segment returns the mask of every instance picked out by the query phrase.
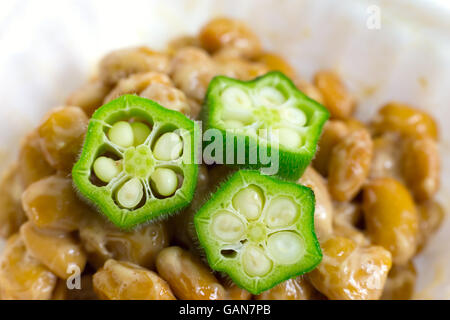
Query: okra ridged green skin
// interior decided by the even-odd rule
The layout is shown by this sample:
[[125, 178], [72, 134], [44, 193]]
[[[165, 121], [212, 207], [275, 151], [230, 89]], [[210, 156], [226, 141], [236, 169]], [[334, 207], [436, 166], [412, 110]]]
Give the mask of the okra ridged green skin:
[[[196, 140], [193, 133], [197, 131], [195, 123], [179, 112], [167, 109], [153, 101], [133, 95], [124, 95], [100, 107], [93, 115], [89, 122], [86, 136], [82, 151], [79, 159], [72, 169], [72, 176], [74, 184], [79, 193], [118, 227], [124, 229], [130, 229], [142, 223], [172, 214], [185, 207], [191, 202], [196, 187], [198, 168]], [[148, 124], [151, 131], [144, 144], [134, 145], [130, 147], [125, 147], [112, 143], [111, 139], [125, 139], [125, 135], [112, 135], [112, 128], [119, 122], [131, 120]], [[159, 138], [167, 131], [171, 131], [179, 130], [183, 148], [180, 157], [170, 162], [157, 159], [154, 152], [154, 146]], [[170, 196], [161, 196], [150, 186], [152, 174], [159, 168], [170, 168], [172, 172], [180, 175], [177, 188]], [[110, 182], [95, 183], [91, 177], [95, 176], [94, 162], [104, 155], [108, 156], [112, 154], [120, 159], [120, 173]], [[123, 205], [126, 201], [119, 202], [120, 197], [129, 192], [136, 190], [136, 183], [138, 179], [137, 186], [140, 190], [137, 194], [139, 204], [131, 204], [129, 209]], [[142, 136], [138, 137], [137, 143], [142, 142]], [[142, 135], [145, 131], [140, 130], [137, 135]], [[109, 173], [115, 173], [109, 165]], [[123, 187], [130, 182], [128, 188]]]
[[314, 229], [314, 212], [315, 200], [313, 190], [301, 185], [262, 175], [258, 171], [242, 170], [232, 175], [194, 215], [194, 224], [200, 245], [204, 249], [208, 263], [213, 270], [226, 273], [237, 285], [253, 294], [258, 294], [286, 280], [310, 271], [318, 265], [323, 257]]
[[[204, 125], [204, 129], [218, 129], [223, 135], [223, 149], [224, 159], [227, 159], [226, 140], [226, 133], [232, 133], [239, 137], [243, 137], [245, 141], [245, 163], [235, 165], [241, 168], [254, 170], [270, 166], [270, 164], [264, 165], [259, 156], [260, 147], [266, 147], [268, 155], [278, 153], [279, 169], [277, 175], [287, 180], [294, 181], [298, 180], [315, 155], [317, 144], [321, 134], [323, 126], [330, 116], [327, 109], [298, 90], [291, 80], [282, 73], [277, 71], [273, 71], [250, 81], [242, 81], [224, 76], [216, 76], [209, 84], [201, 115]], [[299, 124], [289, 123], [289, 127], [295, 131], [301, 141], [298, 147], [289, 147], [283, 144], [286, 140], [280, 137], [281, 142], [277, 145], [272, 146], [269, 140], [263, 139], [251, 130], [262, 128], [285, 129], [284, 124], [276, 121], [277, 115], [271, 116], [278, 106], [264, 107], [264, 100], [258, 99], [258, 92], [263, 88], [262, 95], [268, 96], [275, 89], [275, 93], [281, 93], [284, 99], [281, 106], [295, 115], [287, 113], [285, 117], [287, 121], [294, 120], [296, 115], [304, 118], [304, 123]], [[223, 120], [226, 108], [233, 108], [221, 95], [229, 88], [236, 88], [248, 93], [252, 101], [252, 106], [248, 112], [251, 116], [251, 120], [239, 118], [239, 114], [244, 114], [240, 106], [235, 107], [236, 113], [233, 120], [227, 122]], [[244, 127], [231, 129], [231, 127], [244, 121]], [[257, 154], [257, 161], [250, 161]], [[204, 142], [205, 148], [210, 142]], [[236, 156], [236, 144], [235, 144], [234, 152]]]

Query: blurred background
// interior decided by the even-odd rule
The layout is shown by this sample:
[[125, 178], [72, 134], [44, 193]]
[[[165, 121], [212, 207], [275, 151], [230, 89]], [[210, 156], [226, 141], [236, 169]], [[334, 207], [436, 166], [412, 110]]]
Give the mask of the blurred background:
[[[82, 84], [95, 73], [96, 63], [106, 53], [115, 48], [144, 44], [160, 50], [175, 36], [196, 33], [201, 25], [213, 17], [223, 15], [236, 17], [245, 21], [262, 38], [265, 48], [278, 52], [288, 59], [303, 78], [309, 79], [316, 70], [326, 68], [337, 70], [358, 99], [358, 117], [363, 120], [370, 118], [383, 103], [392, 100], [399, 100], [427, 110], [439, 120], [441, 129], [443, 177], [440, 200], [450, 212], [450, 126], [446, 124], [450, 118], [450, 1], [446, 0], [186, 0], [131, 0], [123, 1], [101, 0], [1, 0], [0, 5], [0, 117], [0, 172], [16, 155], [20, 139], [29, 129], [37, 124], [48, 109], [63, 104], [67, 95]], [[416, 260], [419, 270], [416, 298], [433, 298], [450, 299], [450, 222], [448, 218], [446, 224], [428, 247]]]

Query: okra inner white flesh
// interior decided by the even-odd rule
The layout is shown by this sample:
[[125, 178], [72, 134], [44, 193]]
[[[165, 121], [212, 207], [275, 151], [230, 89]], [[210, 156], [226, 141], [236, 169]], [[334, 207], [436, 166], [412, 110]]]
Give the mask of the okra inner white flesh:
[[119, 204], [124, 208], [131, 209], [135, 207], [139, 204], [143, 197], [144, 192], [142, 182], [137, 178], [132, 178], [120, 187], [117, 193], [116, 199]]
[[281, 91], [274, 87], [266, 86], [265, 87], [252, 89], [247, 92], [244, 89], [236, 87], [229, 87], [222, 92], [221, 96], [223, 107], [222, 120], [226, 129], [231, 129], [242, 130], [247, 134], [249, 134], [245, 128], [251, 126], [256, 125], [255, 130], [260, 138], [274, 143], [278, 143], [290, 149], [297, 149], [301, 147], [304, 142], [302, 138], [303, 134], [302, 128], [307, 124], [307, 118], [306, 114], [295, 106], [293, 100], [288, 100]]
[[[115, 161], [107, 156], [101, 155], [94, 160], [92, 167], [92, 171], [99, 180], [107, 184], [108, 189], [112, 190], [116, 203], [123, 208], [132, 209], [142, 202], [143, 197], [152, 198], [155, 194], [165, 197], [172, 196], [180, 186], [180, 180], [174, 168], [158, 167], [162, 164], [176, 167], [180, 166], [179, 160], [183, 152], [183, 141], [179, 134], [172, 132], [166, 132], [159, 136], [153, 133], [151, 129], [159, 128], [158, 122], [152, 127], [143, 122], [131, 120], [131, 122], [125, 121], [118, 121], [110, 126], [106, 134], [107, 140], [105, 141], [115, 152], [120, 159]], [[153, 145], [153, 150], [149, 147]]]
[[287, 196], [277, 196], [265, 195], [263, 189], [258, 186], [251, 184], [237, 191], [231, 199], [231, 203], [228, 208], [218, 210], [212, 217], [210, 224], [210, 231], [218, 240], [220, 253], [232, 247], [237, 253], [235, 257], [224, 256], [224, 259], [240, 259], [244, 272], [251, 277], [261, 277], [267, 275], [272, 269], [274, 265], [287, 265], [299, 262], [305, 253], [303, 239], [297, 230], [297, 222], [300, 215], [300, 207], [294, 199]]

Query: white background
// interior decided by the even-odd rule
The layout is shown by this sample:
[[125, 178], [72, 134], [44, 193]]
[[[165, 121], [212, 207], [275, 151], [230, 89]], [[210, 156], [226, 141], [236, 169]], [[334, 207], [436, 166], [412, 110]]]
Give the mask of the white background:
[[[266, 48], [276, 51], [287, 57], [303, 77], [308, 79], [319, 68], [333, 68], [344, 77], [360, 101], [358, 115], [362, 120], [370, 118], [380, 105], [392, 99], [407, 102], [430, 111], [440, 121], [443, 159], [443, 183], [440, 199], [449, 212], [450, 201], [450, 1], [442, 0], [240, 0], [209, 1], [205, 0], [142, 1], [80, 0], [1, 0], [0, 8], [0, 171], [16, 156], [18, 141], [23, 134], [36, 124], [48, 109], [63, 104], [66, 95], [79, 86], [94, 72], [97, 60], [111, 49], [131, 45], [144, 44], [157, 49], [163, 48], [169, 38], [182, 34], [194, 34], [207, 19], [221, 14], [235, 16], [245, 20], [262, 38]], [[416, 261], [420, 271], [416, 298], [450, 298], [450, 218], [424, 253]], [[369, 5], [378, 5], [381, 9], [381, 30], [369, 30], [366, 26]]]

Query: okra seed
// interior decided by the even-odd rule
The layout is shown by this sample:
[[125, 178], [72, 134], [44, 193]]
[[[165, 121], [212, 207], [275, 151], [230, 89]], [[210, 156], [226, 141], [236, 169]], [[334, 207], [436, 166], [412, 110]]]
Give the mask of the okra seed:
[[295, 221], [298, 215], [298, 208], [296, 204], [290, 198], [284, 197], [277, 197], [271, 201], [267, 209], [266, 221], [267, 225], [271, 228], [275, 228], [286, 227], [292, 225]]
[[141, 182], [138, 178], [133, 178], [128, 181], [121, 187], [117, 193], [117, 197], [116, 198], [118, 203], [123, 207], [129, 209], [136, 207], [139, 204], [143, 197], [143, 186]]
[[225, 120], [224, 123], [225, 127], [231, 129], [238, 129], [244, 127], [244, 125], [241, 121], [237, 120]]
[[240, 240], [244, 233], [244, 225], [238, 217], [231, 213], [227, 211], [223, 210], [216, 214], [213, 218], [211, 226], [213, 233], [221, 240], [229, 242], [236, 241]]
[[158, 168], [152, 173], [151, 178], [152, 186], [156, 189], [157, 193], [162, 196], [169, 196], [175, 193], [178, 185], [178, 179], [176, 174], [173, 170], [165, 168]]
[[270, 143], [278, 142], [278, 135], [276, 131], [279, 129], [264, 128], [262, 128], [258, 130], [258, 136], [263, 139], [268, 141]]
[[231, 87], [224, 90], [222, 94], [222, 101], [223, 107], [222, 120], [226, 121], [231, 120], [236, 120], [245, 124], [249, 124], [254, 121], [253, 117], [252, 112], [253, 105], [250, 96], [245, 91], [239, 88]]
[[259, 88], [257, 98], [260, 106], [269, 107], [273, 107], [278, 106], [284, 103], [286, 99], [285, 98], [283, 94], [278, 90], [276, 88], [270, 87], [264, 87], [260, 89]]
[[117, 162], [110, 158], [103, 156], [101, 156], [94, 161], [93, 165], [93, 169], [96, 176], [102, 181], [106, 183], [110, 182], [113, 178], [119, 174], [122, 169], [121, 163]]
[[267, 248], [268, 252], [273, 259], [278, 263], [283, 264], [292, 264], [298, 262], [303, 256], [305, 251], [303, 241], [301, 237], [297, 234], [293, 232], [289, 231], [283, 231], [274, 234], [270, 236], [267, 242]]
[[264, 200], [264, 197], [261, 189], [253, 185], [252, 185], [238, 191], [233, 198], [232, 203], [234, 208], [240, 213], [250, 220], [258, 219], [261, 213], [262, 208]]
[[301, 144], [302, 141], [299, 133], [292, 129], [286, 128], [280, 128], [277, 133], [276, 133], [278, 137], [278, 141], [283, 145], [289, 148], [298, 148], [302, 145]]
[[117, 145], [122, 147], [125, 148], [132, 146], [134, 141], [134, 136], [133, 131], [131, 126], [128, 122], [124, 121], [120, 121], [116, 123], [109, 129], [108, 135], [108, 139], [109, 137], [110, 141]]
[[280, 112], [281, 119], [288, 122], [300, 127], [304, 126], [305, 125], [307, 121], [306, 116], [304, 112], [296, 108], [290, 107], [292, 108], [287, 108], [281, 111]]
[[162, 135], [157, 141], [154, 148], [154, 156], [159, 160], [167, 161], [172, 160], [179, 158], [182, 152], [183, 148], [183, 143], [181, 137], [177, 134], [173, 132], [167, 132]]
[[149, 135], [151, 133], [151, 129], [145, 124], [141, 122], [132, 122], [131, 125], [134, 137], [134, 146], [137, 146], [144, 143], [146, 139]]
[[226, 108], [239, 109], [250, 109], [252, 106], [252, 102], [249, 95], [243, 90], [239, 88], [235, 87], [229, 87], [223, 91], [221, 96], [222, 98], [223, 103]]
[[242, 258], [243, 268], [246, 273], [250, 276], [255, 277], [260, 277], [265, 275], [269, 273], [272, 267], [272, 261], [270, 260], [262, 249], [256, 246], [248, 246], [244, 249]]

